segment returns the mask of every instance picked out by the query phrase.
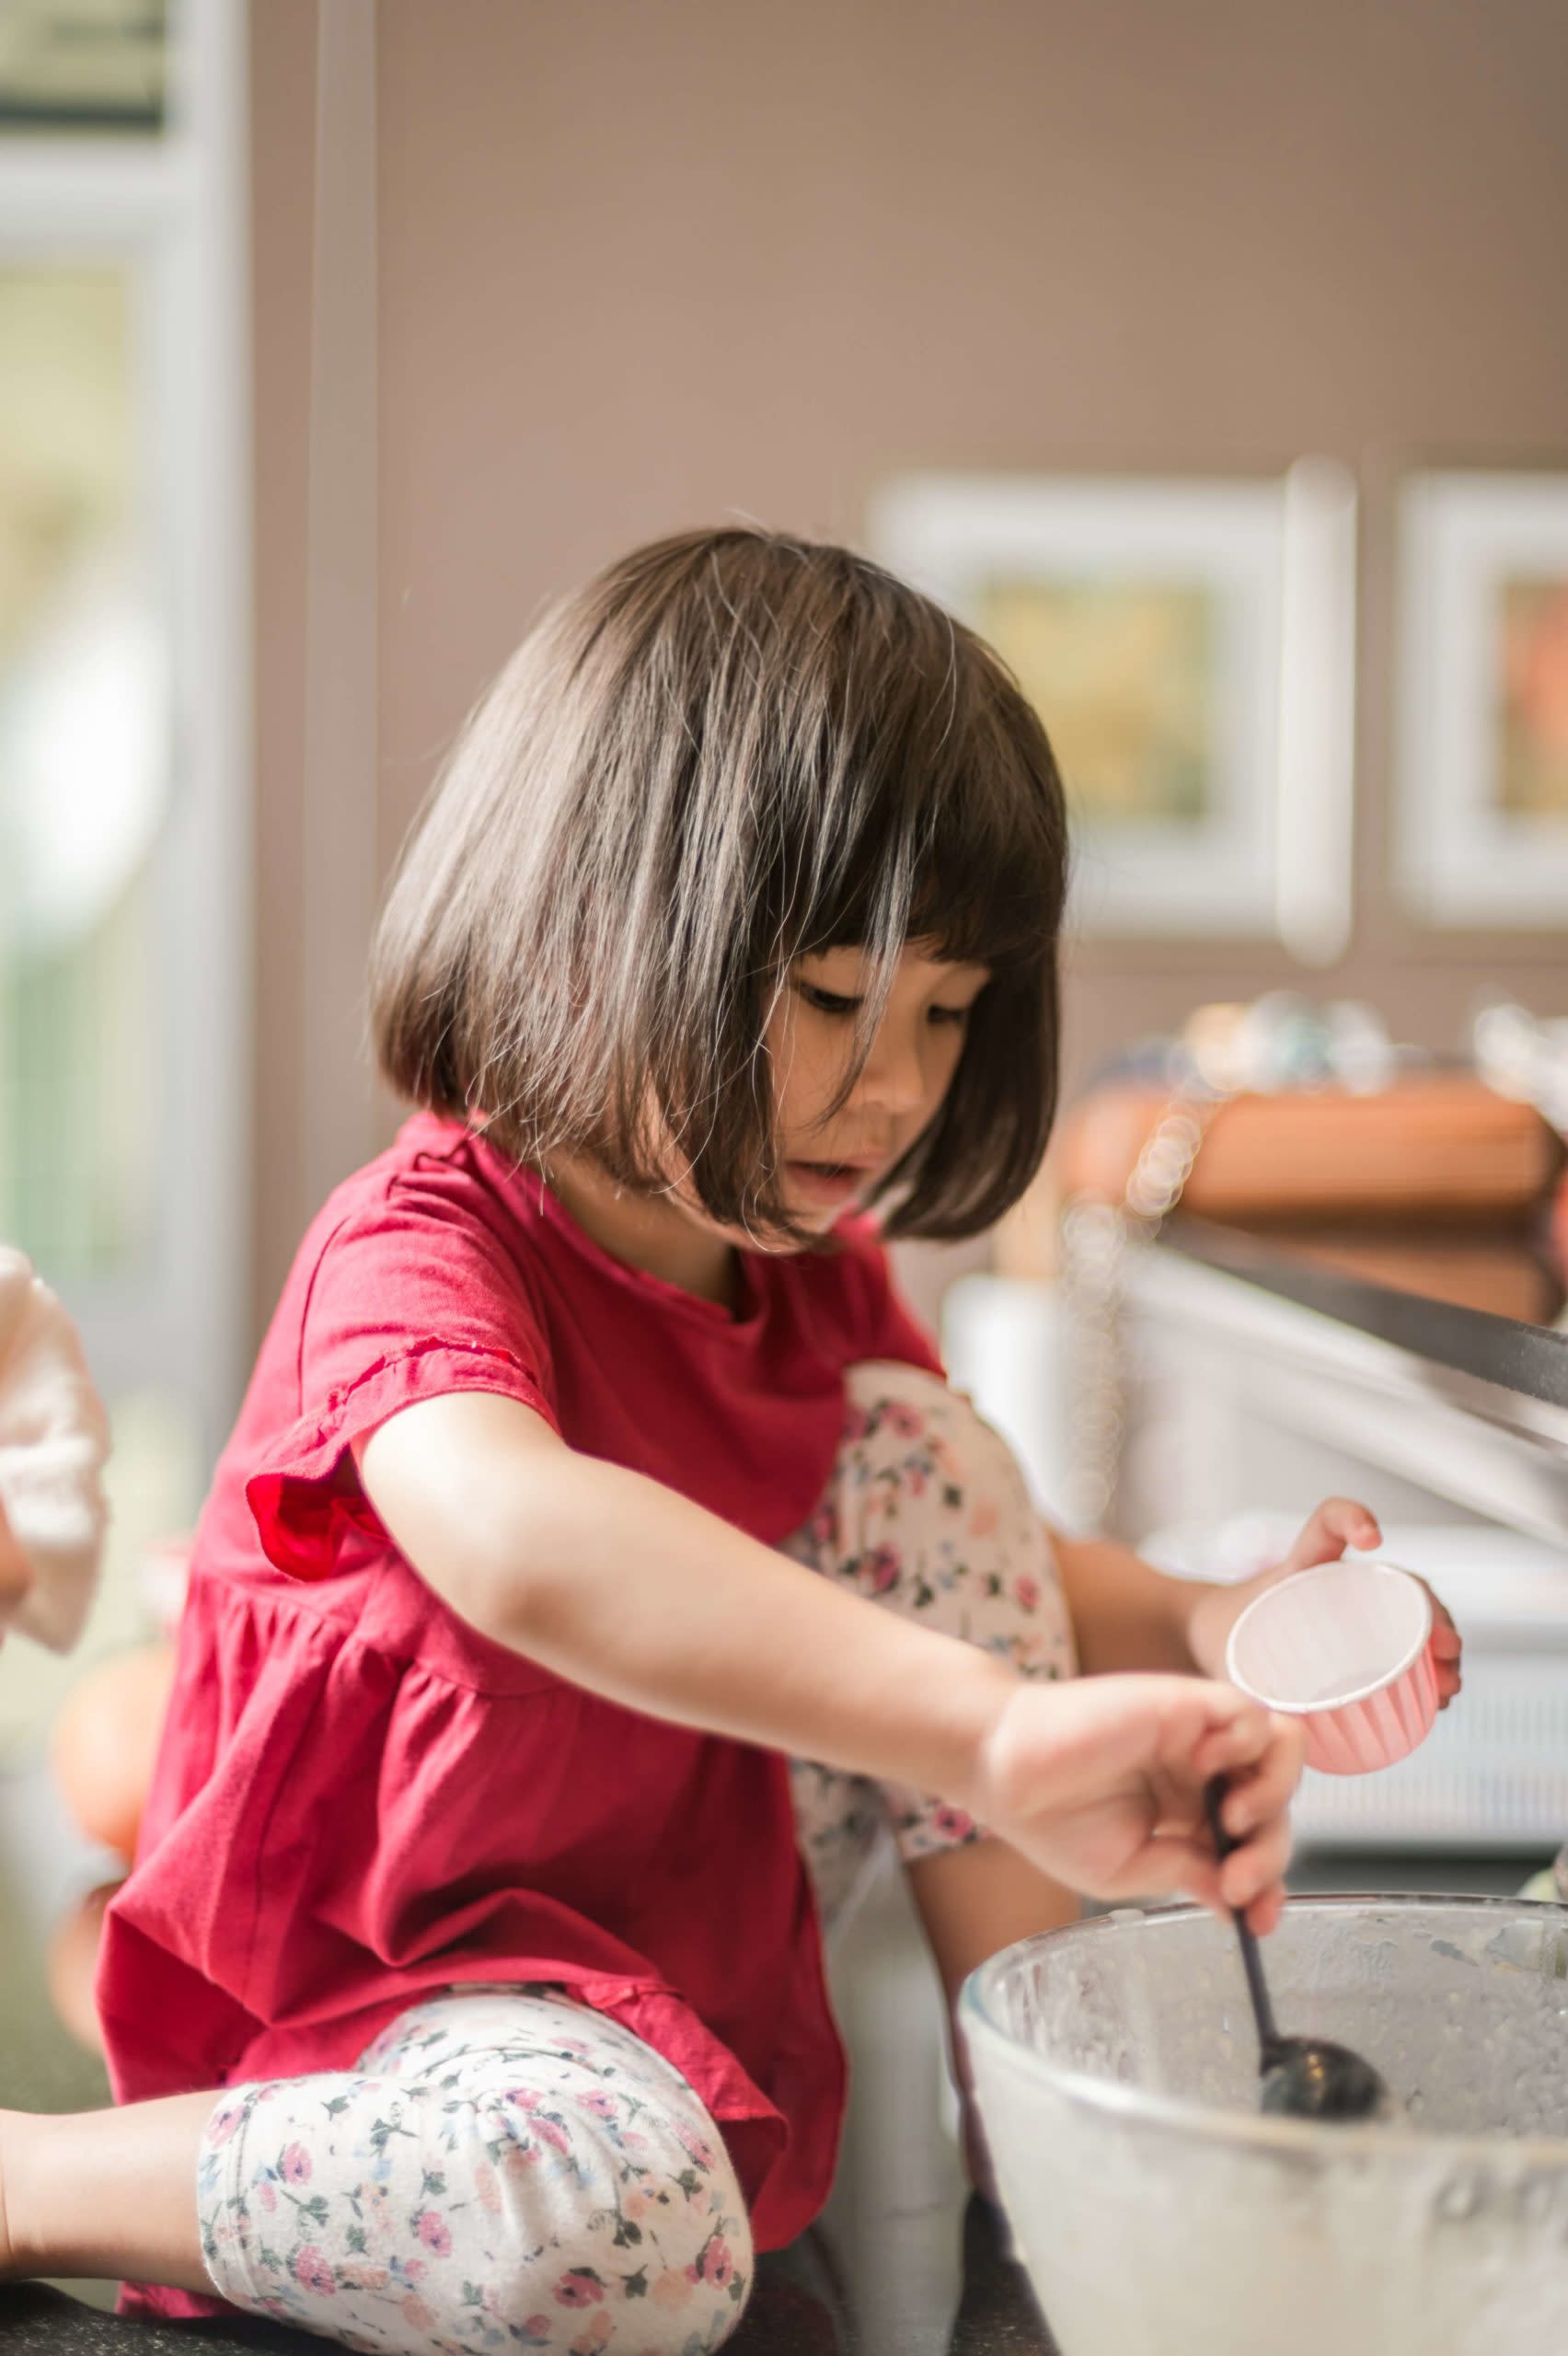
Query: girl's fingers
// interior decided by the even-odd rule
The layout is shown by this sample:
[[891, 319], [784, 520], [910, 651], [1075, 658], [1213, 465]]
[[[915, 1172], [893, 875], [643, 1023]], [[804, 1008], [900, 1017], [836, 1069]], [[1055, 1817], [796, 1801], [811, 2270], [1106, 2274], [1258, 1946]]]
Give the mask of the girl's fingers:
[[1126, 1888], [1148, 1896], [1180, 1894], [1227, 1918], [1234, 1911], [1244, 1911], [1251, 1929], [1264, 1936], [1276, 1926], [1285, 1900], [1283, 1878], [1291, 1846], [1288, 1821], [1280, 1817], [1233, 1853], [1221, 1866], [1205, 1833], [1191, 1837], [1173, 1831], [1152, 1834], [1127, 1863], [1121, 1877]]
[[1211, 1849], [1202, 1840], [1158, 1833], [1147, 1840], [1128, 1863], [1122, 1877], [1127, 1889], [1147, 1895], [1182, 1895], [1222, 1913], [1225, 1910], [1217, 1865]]
[[1191, 1771], [1203, 1784], [1220, 1773], [1236, 1773], [1251, 1767], [1265, 1754], [1272, 1738], [1272, 1723], [1269, 1713], [1224, 1689], [1217, 1689], [1228, 1703], [1235, 1704], [1217, 1725], [1212, 1725], [1193, 1748]]
[[1418, 1581], [1427, 1595], [1433, 1609], [1433, 1628], [1432, 1640], [1435, 1650], [1441, 1652], [1450, 1647], [1455, 1657], [1462, 1648], [1462, 1639], [1448, 1608], [1425, 1579], [1418, 1577]]
[[[1259, 1934], [1274, 1927], [1283, 1900], [1283, 1875], [1291, 1847], [1286, 1807], [1300, 1775], [1304, 1744], [1297, 1723], [1272, 1715], [1226, 1686], [1209, 1685], [1201, 1694], [1211, 1722], [1172, 1773], [1173, 1784], [1154, 1830], [1124, 1870], [1125, 1886], [1153, 1893], [1178, 1892], [1222, 1914], [1243, 1909]], [[1226, 1829], [1242, 1843], [1221, 1866], [1199, 1809], [1185, 1805], [1193, 1779], [1200, 1789], [1219, 1773], [1234, 1784], [1226, 1802]]]
[[1302, 1569], [1339, 1558], [1347, 1546], [1365, 1551], [1381, 1544], [1381, 1530], [1373, 1514], [1355, 1500], [1333, 1496], [1322, 1502], [1311, 1515], [1289, 1552], [1283, 1568]]
[[1172, 1838], [1152, 1838], [1127, 1866], [1126, 1885], [1146, 1894], [1181, 1894], [1228, 1920], [1234, 1911], [1244, 1911], [1250, 1926], [1260, 1935], [1267, 1935], [1277, 1924], [1285, 1900], [1283, 1875], [1289, 1853], [1289, 1832], [1282, 1826], [1268, 1840], [1235, 1853], [1223, 1869], [1218, 1866], [1210, 1847]]
[[1462, 1689], [1462, 1677], [1459, 1668], [1463, 1653], [1463, 1640], [1447, 1609], [1426, 1582], [1422, 1581], [1434, 1607], [1434, 1623], [1431, 1643], [1431, 1652], [1436, 1677], [1439, 1709], [1447, 1709]]
[[1232, 1781], [1221, 1811], [1225, 1829], [1234, 1839], [1244, 1840], [1262, 1825], [1285, 1814], [1298, 1781], [1302, 1763], [1302, 1743], [1297, 1728], [1292, 1725], [1272, 1748], [1254, 1773]]
[[1212, 1728], [1194, 1747], [1192, 1764], [1193, 1773], [1204, 1784], [1221, 1772], [1239, 1781], [1251, 1781], [1248, 1772], [1266, 1764], [1271, 1773], [1282, 1779], [1280, 1806], [1288, 1797], [1299, 1777], [1304, 1753], [1304, 1738], [1297, 1721], [1272, 1715], [1254, 1704], [1243, 1702], [1238, 1714], [1227, 1723]]
[[1249, 1928], [1259, 1937], [1267, 1937], [1277, 1928], [1286, 1902], [1286, 1891], [1280, 1888], [1253, 1901], [1246, 1910], [1245, 1917]]
[[1282, 1817], [1266, 1827], [1225, 1860], [1219, 1870], [1220, 1890], [1226, 1904], [1237, 1911], [1243, 1911], [1281, 1885], [1292, 1849], [1288, 1821]]

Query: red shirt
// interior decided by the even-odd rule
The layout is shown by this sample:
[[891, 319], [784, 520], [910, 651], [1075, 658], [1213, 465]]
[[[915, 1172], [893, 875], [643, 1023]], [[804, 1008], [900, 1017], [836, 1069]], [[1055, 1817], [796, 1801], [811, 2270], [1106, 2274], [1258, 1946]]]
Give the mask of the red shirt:
[[[456, 1124], [421, 1114], [386, 1154], [337, 1190], [301, 1245], [195, 1540], [176, 1681], [135, 1868], [109, 1912], [97, 1991], [118, 2100], [347, 2066], [393, 2016], [423, 1995], [466, 1981], [555, 1981], [623, 2022], [681, 2068], [722, 2126], [762, 2247], [788, 2241], [815, 2215], [831, 2186], [845, 2068], [824, 1988], [817, 1922], [794, 1837], [786, 1761], [776, 1753], [662, 1723], [594, 1695], [474, 1632], [426, 1586], [395, 1548], [357, 1482], [351, 1443], [411, 1401], [463, 1389], [508, 1394], [542, 1414], [576, 1450], [646, 1472], [769, 1544], [802, 1525], [824, 1491], [840, 1437], [845, 1368], [889, 1357], [937, 1369], [930, 1345], [895, 1299], [880, 1247], [853, 1223], [829, 1254], [743, 1255], [744, 1308], [732, 1314], [616, 1261], [583, 1234], [540, 1180]], [[178, 2315], [213, 2311], [215, 2303], [165, 2290], [128, 2299]]]

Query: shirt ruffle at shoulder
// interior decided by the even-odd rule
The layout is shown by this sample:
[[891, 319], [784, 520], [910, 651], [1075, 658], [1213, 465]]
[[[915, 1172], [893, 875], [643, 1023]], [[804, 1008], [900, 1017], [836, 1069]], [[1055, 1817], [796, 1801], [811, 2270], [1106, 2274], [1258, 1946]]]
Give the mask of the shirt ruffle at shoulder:
[[465, 1391], [510, 1396], [535, 1411], [559, 1433], [556, 1413], [541, 1386], [519, 1357], [500, 1349], [433, 1342], [411, 1344], [375, 1361], [352, 1382], [332, 1391], [263, 1446], [244, 1487], [264, 1552], [273, 1566], [296, 1578], [317, 1579], [332, 1571], [346, 1530], [384, 1541], [386, 1533], [345, 1460], [352, 1446], [401, 1410], [426, 1399]]

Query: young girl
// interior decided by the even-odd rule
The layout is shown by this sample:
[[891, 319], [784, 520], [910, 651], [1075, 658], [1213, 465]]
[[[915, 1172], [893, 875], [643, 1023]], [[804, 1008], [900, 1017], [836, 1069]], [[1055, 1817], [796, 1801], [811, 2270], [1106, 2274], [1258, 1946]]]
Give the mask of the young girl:
[[[131, 2304], [191, 2316], [224, 2301], [369, 2349], [679, 2351], [717, 2347], [743, 2312], [754, 2253], [799, 2234], [828, 2193], [845, 2085], [818, 1927], [883, 1822], [892, 1823], [944, 1980], [1071, 1910], [1066, 1892], [1183, 1892], [1276, 1921], [1298, 1751], [1291, 1732], [1213, 1681], [1240, 1595], [1170, 1584], [1114, 1546], [1047, 1541], [1003, 1446], [945, 1386], [859, 1207], [885, 1202], [892, 1233], [971, 1234], [1016, 1199], [1043, 1149], [1056, 1088], [1055, 941], [1066, 857], [1060, 786], [1040, 724], [987, 650], [907, 588], [845, 551], [736, 529], [669, 540], [619, 563], [534, 630], [471, 722], [407, 851], [375, 953], [374, 1022], [383, 1071], [420, 1108], [388, 1152], [338, 1190], [302, 1244], [199, 1530], [171, 1709], [134, 1872], [110, 1912], [98, 1991], [119, 2110], [86, 2119], [0, 2119], [1, 2266], [132, 2278]], [[1312, 1517], [1292, 1565], [1376, 1538], [1363, 1509], [1335, 1502]], [[1239, 1848], [1219, 1871], [1202, 1831], [1202, 1785], [1225, 1770]]]

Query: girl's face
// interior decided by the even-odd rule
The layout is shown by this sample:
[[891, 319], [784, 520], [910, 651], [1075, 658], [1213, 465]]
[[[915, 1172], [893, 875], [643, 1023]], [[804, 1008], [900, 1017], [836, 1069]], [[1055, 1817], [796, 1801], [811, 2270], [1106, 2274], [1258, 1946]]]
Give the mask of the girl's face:
[[[848, 1100], [831, 1110], [855, 1048], [856, 1018], [868, 980], [865, 955], [853, 946], [799, 959], [791, 967], [767, 1032], [786, 1207], [800, 1229], [825, 1233], [846, 1208], [905, 1152], [940, 1110], [963, 1053], [969, 1011], [991, 976], [987, 967], [943, 962], [917, 941], [900, 954], [884, 1015]], [[715, 1222], [699, 1205], [687, 1169], [656, 1195], [622, 1189], [587, 1160], [553, 1162], [549, 1180], [572, 1214], [611, 1253], [703, 1298], [735, 1304], [735, 1247], [768, 1248], [766, 1239]]]
[[824, 1230], [882, 1172], [898, 1161], [938, 1113], [962, 1057], [970, 1010], [991, 976], [986, 966], [945, 963], [932, 954], [933, 943], [907, 943], [899, 956], [888, 1001], [867, 1061], [847, 1102], [832, 1110], [854, 1049], [856, 1020], [868, 983], [867, 960], [857, 946], [836, 948], [796, 960], [767, 1032], [787, 1207], [801, 1226]]

